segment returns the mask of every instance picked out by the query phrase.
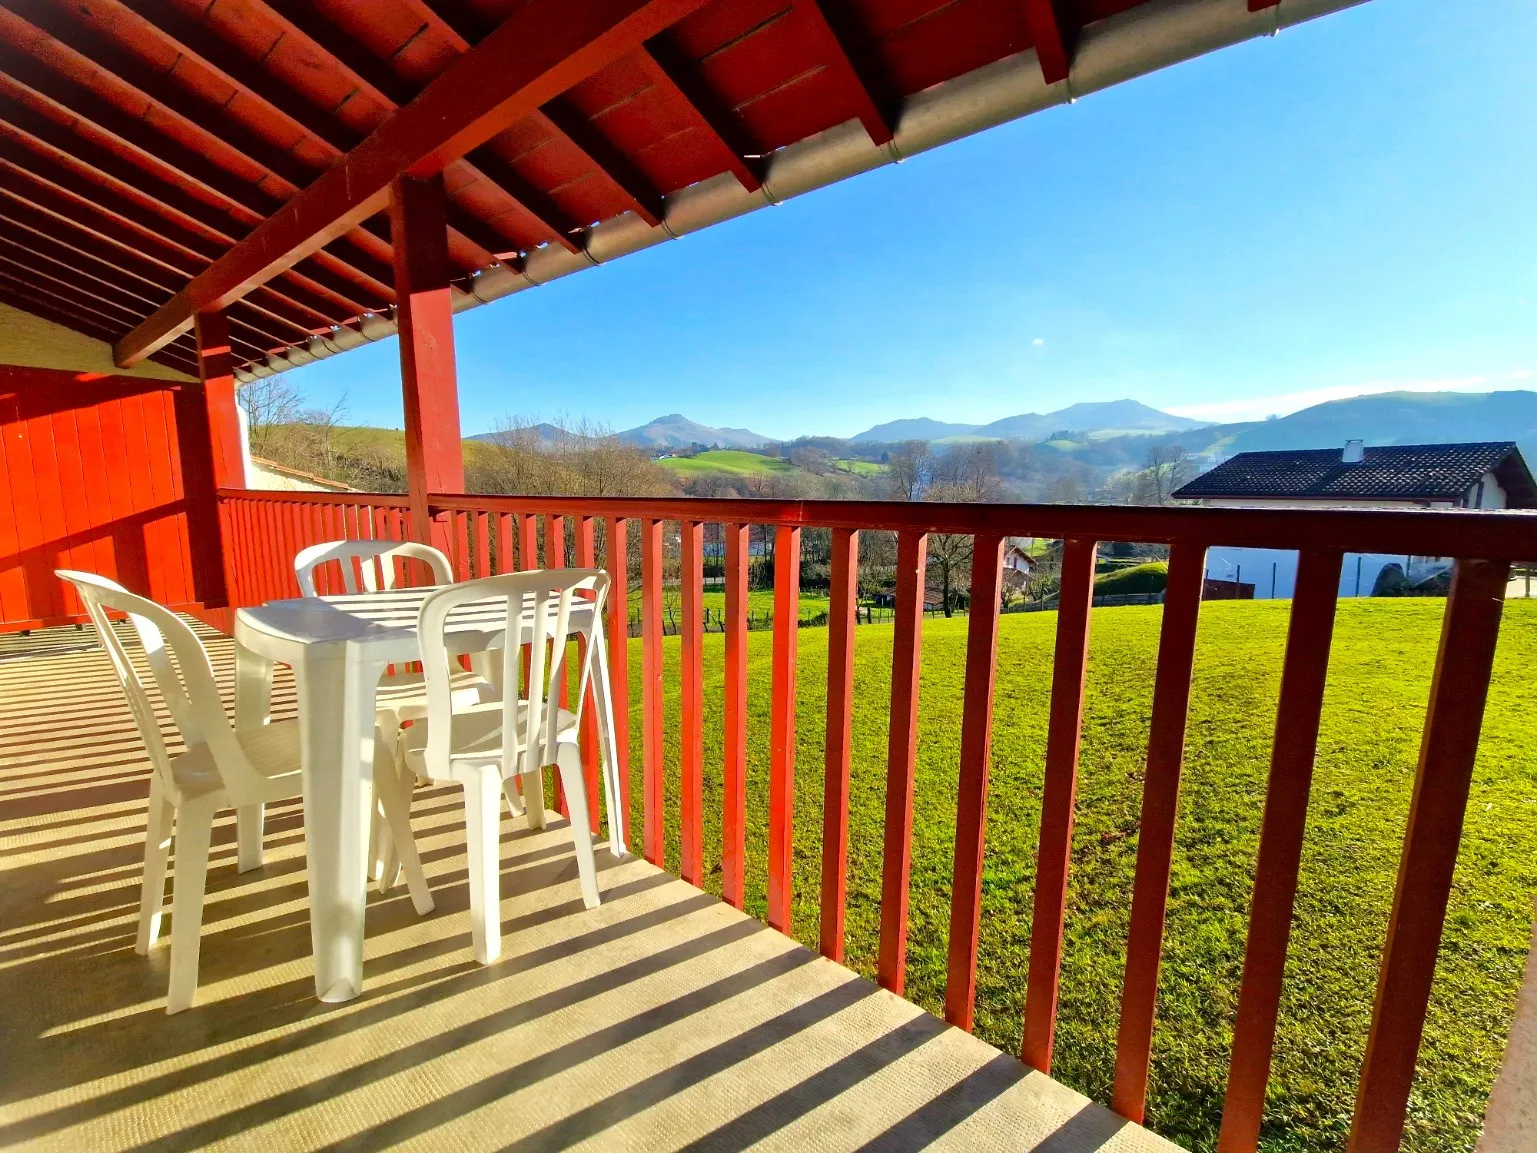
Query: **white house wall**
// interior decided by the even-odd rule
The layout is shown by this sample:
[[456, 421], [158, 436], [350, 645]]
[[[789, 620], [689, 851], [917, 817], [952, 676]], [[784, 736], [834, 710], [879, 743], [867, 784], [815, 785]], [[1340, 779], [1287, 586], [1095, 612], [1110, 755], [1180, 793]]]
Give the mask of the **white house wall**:
[[[1219, 546], [1208, 550], [1206, 565], [1207, 579], [1251, 583], [1255, 586], [1254, 599], [1290, 599], [1294, 593], [1299, 553], [1290, 550], [1226, 547]], [[1450, 561], [1402, 555], [1352, 553], [1345, 555], [1338, 592], [1340, 597], [1370, 596], [1378, 576], [1385, 566], [1395, 564], [1406, 570], [1415, 580], [1424, 579], [1450, 566]]]

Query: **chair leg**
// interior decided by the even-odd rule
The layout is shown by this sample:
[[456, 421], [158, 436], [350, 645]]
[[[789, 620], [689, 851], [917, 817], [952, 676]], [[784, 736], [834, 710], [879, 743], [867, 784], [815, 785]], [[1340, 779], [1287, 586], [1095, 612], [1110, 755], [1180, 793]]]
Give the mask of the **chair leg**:
[[535, 830], [544, 828], [546, 821], [546, 807], [544, 793], [544, 775], [542, 771], [519, 776], [523, 791], [523, 801], [528, 828]]
[[165, 799], [157, 775], [152, 775], [149, 794], [144, 873], [142, 885], [139, 921], [135, 950], [140, 955], [146, 954], [158, 937], [164, 905], [165, 880], [176, 808]]
[[518, 785], [519, 777], [515, 774], [504, 779], [502, 787], [511, 815], [516, 817], [525, 815], [525, 802]]
[[237, 807], [236, 813], [237, 829], [237, 871], [242, 873], [263, 867], [264, 804]]
[[502, 794], [499, 767], [488, 765], [464, 771], [463, 777], [470, 904], [473, 949], [477, 961], [487, 965], [500, 955], [500, 814]]
[[586, 908], [596, 908], [600, 902], [595, 861], [583, 772], [579, 750], [575, 744], [558, 743], [556, 761], [567, 802], [583, 901]]
[[197, 985], [201, 926], [214, 809], [194, 801], [177, 807], [173, 873], [173, 916], [170, 972], [167, 1013], [174, 1014], [189, 1008], [195, 997]]
[[386, 893], [394, 881], [397, 870], [403, 868], [414, 907], [420, 916], [433, 911], [435, 904], [425, 879], [410, 824], [410, 786], [398, 771], [388, 750], [382, 742], [376, 742], [375, 790], [383, 808], [390, 835], [391, 852], [385, 861], [384, 871], [379, 881], [379, 890]]

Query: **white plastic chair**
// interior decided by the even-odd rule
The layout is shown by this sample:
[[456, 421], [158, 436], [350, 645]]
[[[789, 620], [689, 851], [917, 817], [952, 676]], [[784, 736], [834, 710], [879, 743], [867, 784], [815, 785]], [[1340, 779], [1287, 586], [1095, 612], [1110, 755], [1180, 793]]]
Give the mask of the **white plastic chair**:
[[[167, 1012], [174, 1014], [191, 1006], [196, 993], [201, 924], [212, 827], [218, 810], [261, 805], [302, 795], [298, 721], [286, 721], [238, 731], [227, 720], [206, 651], [191, 628], [171, 611], [95, 574], [60, 569], [56, 574], [75, 588], [100, 634], [151, 760], [144, 876], [135, 951], [145, 955], [158, 936], [164, 903], [164, 885], [174, 821], [175, 845], [172, 940]], [[169, 755], [148, 694], [121, 640], [107, 616], [108, 609], [126, 614], [142, 643], [145, 660], [186, 748], [181, 754]], [[401, 849], [412, 895], [420, 912], [432, 907], [399, 788], [378, 790]], [[391, 751], [376, 731], [375, 756], [391, 764]]]
[[[567, 802], [584, 904], [591, 909], [600, 903], [578, 737], [581, 704], [585, 699], [610, 579], [603, 571], [568, 569], [512, 573], [459, 584], [432, 594], [422, 603], [418, 629], [427, 685], [428, 716], [402, 734], [406, 767], [433, 780], [459, 782], [464, 791], [473, 947], [477, 961], [488, 964], [500, 954], [499, 826], [503, 792], [516, 811], [524, 808], [530, 828], [542, 827], [545, 819], [542, 784], [542, 768], [553, 763], [559, 771]], [[457, 709], [451, 697], [450, 660], [444, 629], [450, 613], [462, 604], [505, 599], [507, 617], [500, 683], [507, 688], [500, 699]], [[573, 633], [586, 640], [575, 693], [577, 712], [558, 707], [559, 686], [567, 679], [568, 642]], [[595, 603], [579, 628], [571, 627], [571, 608], [578, 593], [591, 593]], [[520, 638], [531, 646], [530, 668], [524, 689], [519, 686]], [[521, 617], [531, 609], [532, 633], [522, 633]], [[523, 781], [525, 804], [517, 799], [518, 780]], [[547, 670], [547, 647], [555, 654]]]
[[415, 561], [423, 563], [432, 571], [434, 584], [454, 583], [450, 559], [439, 550], [424, 544], [391, 540], [341, 540], [313, 545], [300, 550], [294, 561], [295, 575], [302, 594], [307, 597], [316, 596], [315, 573], [321, 566], [333, 563], [339, 566], [345, 592], [352, 595], [391, 590], [397, 587], [399, 569], [396, 562]]

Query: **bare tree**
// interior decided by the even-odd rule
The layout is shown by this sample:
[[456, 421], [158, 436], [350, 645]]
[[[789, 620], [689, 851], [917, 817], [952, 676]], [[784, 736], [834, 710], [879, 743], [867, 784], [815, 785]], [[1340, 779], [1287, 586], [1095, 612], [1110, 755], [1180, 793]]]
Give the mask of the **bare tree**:
[[933, 460], [927, 442], [920, 440], [909, 440], [888, 455], [888, 469], [885, 475], [888, 496], [892, 499], [911, 501], [920, 499], [925, 488], [929, 482]]
[[1148, 450], [1144, 472], [1147, 500], [1138, 503], [1165, 505], [1171, 501], [1173, 492], [1196, 476], [1195, 462], [1182, 447], [1177, 445], [1157, 445]]
[[238, 400], [247, 413], [250, 448], [253, 455], [269, 459], [275, 459], [276, 444], [284, 427], [298, 421], [303, 410], [302, 398], [294, 382], [285, 374], [275, 374], [255, 379], [241, 386], [238, 395]]

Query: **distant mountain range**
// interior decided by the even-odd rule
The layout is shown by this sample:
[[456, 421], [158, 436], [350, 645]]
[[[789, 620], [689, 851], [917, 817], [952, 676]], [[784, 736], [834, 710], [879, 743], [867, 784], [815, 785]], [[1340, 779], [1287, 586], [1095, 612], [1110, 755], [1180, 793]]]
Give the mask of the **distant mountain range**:
[[1130, 434], [1151, 434], [1183, 431], [1203, 427], [1204, 423], [1160, 411], [1134, 400], [1126, 399], [1117, 401], [1080, 403], [1045, 414], [1026, 413], [979, 425], [943, 422], [925, 418], [898, 420], [875, 426], [850, 438], [855, 443], [887, 443], [918, 439], [929, 441], [970, 438], [1040, 441], [1059, 431], [1070, 431], [1101, 438]]
[[700, 424], [676, 413], [657, 418], [644, 425], [617, 433], [620, 440], [650, 448], [685, 448], [695, 444], [728, 448], [756, 448], [775, 441], [745, 428], [718, 428]]

